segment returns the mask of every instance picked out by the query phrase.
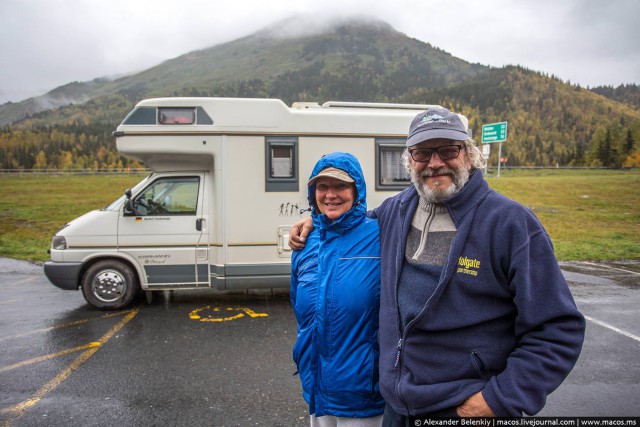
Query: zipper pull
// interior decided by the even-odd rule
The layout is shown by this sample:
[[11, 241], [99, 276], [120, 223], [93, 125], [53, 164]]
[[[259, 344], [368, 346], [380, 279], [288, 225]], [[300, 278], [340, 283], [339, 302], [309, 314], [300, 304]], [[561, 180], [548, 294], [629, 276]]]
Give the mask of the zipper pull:
[[399, 364], [400, 356], [402, 344], [402, 338], [400, 338], [397, 345], [397, 350], [394, 367], [396, 367], [397, 368]]

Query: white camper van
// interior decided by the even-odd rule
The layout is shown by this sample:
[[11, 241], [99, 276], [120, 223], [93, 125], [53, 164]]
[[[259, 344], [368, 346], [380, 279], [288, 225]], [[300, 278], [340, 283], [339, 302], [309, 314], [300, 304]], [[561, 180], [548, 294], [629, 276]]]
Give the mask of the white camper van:
[[391, 104], [330, 102], [321, 105], [314, 103], [294, 103], [290, 108], [278, 99], [197, 98], [163, 98], [140, 101], [114, 132], [119, 153], [143, 162], [153, 173], [104, 209], [90, 212], [66, 224], [52, 239], [51, 260], [45, 264], [44, 271], [49, 280], [59, 288], [74, 290], [81, 288], [88, 303], [100, 309], [118, 309], [130, 304], [141, 291], [172, 290], [205, 288], [226, 289], [287, 288], [290, 280], [290, 251], [287, 244], [290, 226], [309, 212], [306, 181], [315, 163], [322, 155], [335, 151], [352, 152], [361, 162], [368, 188], [367, 200], [369, 210], [408, 185], [409, 178], [400, 161], [410, 123], [416, 114], [432, 106]]

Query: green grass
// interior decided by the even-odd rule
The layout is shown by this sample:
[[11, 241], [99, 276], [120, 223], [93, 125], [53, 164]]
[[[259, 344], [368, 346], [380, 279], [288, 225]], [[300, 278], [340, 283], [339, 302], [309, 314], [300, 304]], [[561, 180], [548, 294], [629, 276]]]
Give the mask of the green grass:
[[487, 180], [492, 188], [532, 209], [541, 221], [551, 236], [558, 259], [565, 260], [590, 259], [640, 259], [640, 170], [615, 171], [607, 170], [552, 170], [513, 170], [501, 171], [501, 176], [496, 178], [494, 173], [487, 175]]
[[103, 175], [52, 175], [48, 176], [34, 175], [0, 175], [0, 257], [6, 257], [39, 262], [50, 259], [47, 252], [52, 237], [65, 223], [89, 211], [104, 207], [122, 195], [125, 189], [133, 187], [145, 175], [133, 174], [126, 175], [107, 174]]
[[[557, 256], [561, 260], [590, 259], [640, 259], [640, 169], [624, 171], [596, 170], [502, 170], [499, 179], [493, 172], [486, 176], [492, 188], [532, 209], [546, 227], [553, 241]], [[90, 175], [74, 176], [0, 175], [0, 256], [38, 262], [47, 260], [51, 236], [68, 221], [90, 210], [102, 208], [119, 197], [125, 189], [133, 187], [144, 175]]]

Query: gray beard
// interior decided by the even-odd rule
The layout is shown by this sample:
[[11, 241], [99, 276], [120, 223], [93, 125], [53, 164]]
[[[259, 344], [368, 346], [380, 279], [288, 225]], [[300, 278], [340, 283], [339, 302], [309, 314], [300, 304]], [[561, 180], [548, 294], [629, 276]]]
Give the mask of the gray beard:
[[[447, 168], [442, 168], [435, 170], [418, 172], [412, 170], [411, 175], [411, 179], [419, 195], [429, 203], [442, 203], [450, 197], [460, 191], [469, 180], [470, 173], [466, 168], [462, 168], [455, 170]], [[433, 189], [428, 187], [424, 181], [426, 177], [433, 175], [441, 174], [443, 172], [448, 172], [452, 177], [452, 183], [445, 188], [437, 188]]]

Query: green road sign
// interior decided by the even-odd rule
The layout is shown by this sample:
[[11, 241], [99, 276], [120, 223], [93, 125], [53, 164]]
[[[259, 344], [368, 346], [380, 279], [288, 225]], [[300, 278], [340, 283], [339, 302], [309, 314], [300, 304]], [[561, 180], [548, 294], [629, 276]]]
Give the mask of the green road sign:
[[507, 137], [507, 122], [501, 122], [499, 123], [487, 124], [482, 126], [482, 143], [487, 143], [502, 142], [506, 141]]

